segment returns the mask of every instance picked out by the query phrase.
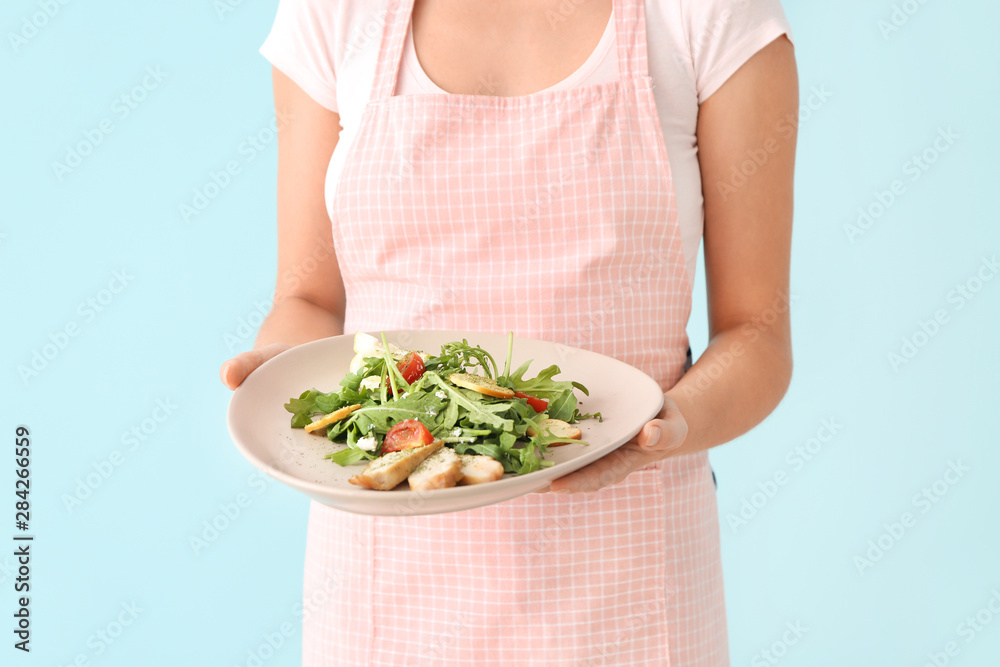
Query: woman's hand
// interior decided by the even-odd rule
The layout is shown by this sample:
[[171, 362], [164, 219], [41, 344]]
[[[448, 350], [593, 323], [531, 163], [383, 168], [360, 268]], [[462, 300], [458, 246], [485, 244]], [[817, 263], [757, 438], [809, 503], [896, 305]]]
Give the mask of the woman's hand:
[[635, 438], [613, 452], [577, 471], [553, 481], [549, 488], [550, 492], [563, 493], [591, 492], [623, 481], [630, 473], [647, 465], [663, 459], [680, 449], [688, 435], [688, 425], [677, 405], [670, 397], [665, 395], [663, 407], [657, 418], [647, 423]]
[[287, 344], [275, 343], [256, 349], [242, 353], [225, 362], [220, 369], [220, 379], [229, 389], [234, 390], [245, 380], [248, 375], [265, 362], [280, 353], [290, 348]]

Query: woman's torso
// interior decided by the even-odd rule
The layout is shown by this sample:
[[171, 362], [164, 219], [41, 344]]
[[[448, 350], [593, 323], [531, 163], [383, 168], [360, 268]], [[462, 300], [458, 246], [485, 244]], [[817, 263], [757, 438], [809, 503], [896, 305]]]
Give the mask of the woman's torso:
[[[696, 132], [699, 99], [683, 16], [677, 2], [647, 2], [647, 40], [650, 52], [650, 75], [653, 80], [658, 113], [673, 175], [685, 262], [689, 277], [693, 280], [698, 249], [703, 230], [702, 185], [697, 157]], [[373, 82], [381, 32], [381, 20], [377, 14], [384, 5], [384, 0], [376, 0], [371, 7], [351, 2], [345, 3], [340, 16], [343, 58], [339, 63], [337, 97], [343, 131], [328, 172], [326, 189], [329, 206], [343, 168], [345, 158], [354, 142]], [[556, 10], [556, 31], [577, 17], [572, 13], [560, 13]], [[609, 21], [606, 13], [597, 18], [599, 33]], [[598, 44], [599, 34], [589, 42], [589, 54]], [[591, 81], [580, 81], [584, 86]]]

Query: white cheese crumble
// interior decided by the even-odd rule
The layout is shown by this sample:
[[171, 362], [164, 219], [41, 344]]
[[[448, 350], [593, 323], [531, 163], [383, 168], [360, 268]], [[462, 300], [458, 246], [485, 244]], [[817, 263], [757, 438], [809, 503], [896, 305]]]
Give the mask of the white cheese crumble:
[[367, 436], [360, 439], [356, 442], [356, 446], [361, 449], [365, 451], [374, 451], [377, 445], [376, 440], [373, 436]]
[[441, 399], [445, 399], [448, 397], [447, 396], [443, 390], [437, 390], [434, 395], [439, 398]]
[[360, 386], [374, 391], [378, 389], [380, 385], [380, 378], [377, 376], [370, 376], [365, 378], [360, 382]]
[[451, 435], [455, 437], [460, 437], [462, 434], [462, 429], [460, 428], [455, 428], [451, 431]]

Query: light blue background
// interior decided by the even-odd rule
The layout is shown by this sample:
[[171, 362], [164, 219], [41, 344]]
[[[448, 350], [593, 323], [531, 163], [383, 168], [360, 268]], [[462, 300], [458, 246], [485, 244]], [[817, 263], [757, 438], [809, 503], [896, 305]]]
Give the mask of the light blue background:
[[[0, 281], [3, 291], [2, 429], [9, 444], [19, 422], [32, 428], [33, 637], [30, 657], [15, 651], [9, 630], [0, 651], [0, 664], [69, 665], [81, 654], [94, 665], [240, 665], [286, 623], [290, 635], [263, 665], [298, 665], [300, 658], [300, 596], [307, 499], [255, 474], [229, 441], [223, 420], [229, 394], [217, 380], [217, 367], [233, 352], [253, 344], [244, 327], [266, 310], [275, 272], [275, 142], [255, 154], [242, 143], [268, 126], [272, 116], [269, 67], [256, 52], [273, 18], [276, 2], [244, 2], [221, 14], [211, 2], [70, 2], [16, 50], [8, 36], [39, 10], [39, 2], [13, 0], [1, 12], [0, 85], [4, 100]], [[776, 665], [922, 665], [953, 640], [960, 652], [948, 665], [995, 666], [1000, 655], [1000, 617], [969, 637], [958, 626], [1000, 591], [998, 400], [1000, 278], [990, 281], [960, 311], [948, 295], [1000, 249], [995, 198], [1000, 137], [995, 125], [1000, 94], [999, 8], [984, 1], [906, 2], [918, 10], [898, 31], [883, 37], [877, 21], [891, 19], [893, 3], [785, 1], [795, 33], [804, 104], [815, 86], [832, 94], [803, 117], [799, 151], [793, 284], [796, 369], [792, 387], [780, 408], [755, 431], [715, 452], [733, 665], [771, 665], [760, 652], [781, 641], [788, 622], [806, 630]], [[203, 213], [184, 223], [177, 208], [231, 159], [243, 169]], [[851, 243], [843, 229], [896, 178], [907, 190], [869, 230]], [[894, 371], [887, 357], [941, 308], [950, 318], [910, 362]], [[75, 170], [58, 178], [51, 165], [106, 117], [114, 128]], [[932, 145], [939, 128], [952, 128], [960, 137], [915, 183], [904, 170], [910, 157]], [[855, 558], [908, 510], [916, 520], [880, 559], [860, 573]], [[249, 503], [212, 544], [195, 553], [189, 539], [242, 494]], [[970, 469], [926, 513], [912, 499], [958, 460]], [[17, 369], [74, 322], [80, 330], [36, 376], [24, 381]], [[69, 511], [63, 500], [117, 449], [123, 459], [82, 504]], [[815, 436], [826, 418], [843, 426], [800, 471], [785, 456]], [[125, 118], [113, 101], [141, 82], [148, 67], [166, 75]], [[123, 434], [151, 418], [159, 399], [177, 406], [133, 450]], [[0, 608], [9, 625], [14, 603], [11, 556], [0, 556]], [[103, 650], [97, 634], [133, 602], [141, 610], [131, 624]], [[706, 344], [704, 289], [699, 287], [690, 331], [697, 352]], [[12, 451], [3, 457], [4, 513], [13, 521]], [[752, 495], [782, 470], [789, 476], [770, 498]], [[744, 526], [729, 525], [745, 500], [760, 506]], [[132, 276], [119, 294], [102, 294], [116, 271]], [[81, 303], [104, 296], [114, 296], [93, 318]]]

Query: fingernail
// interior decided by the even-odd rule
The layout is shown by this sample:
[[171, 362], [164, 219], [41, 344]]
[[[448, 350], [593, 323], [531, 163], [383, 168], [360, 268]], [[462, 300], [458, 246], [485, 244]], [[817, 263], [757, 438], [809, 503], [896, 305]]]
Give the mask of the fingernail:
[[650, 448], [656, 446], [660, 438], [660, 429], [657, 427], [651, 427], [646, 442], [645, 447]]

